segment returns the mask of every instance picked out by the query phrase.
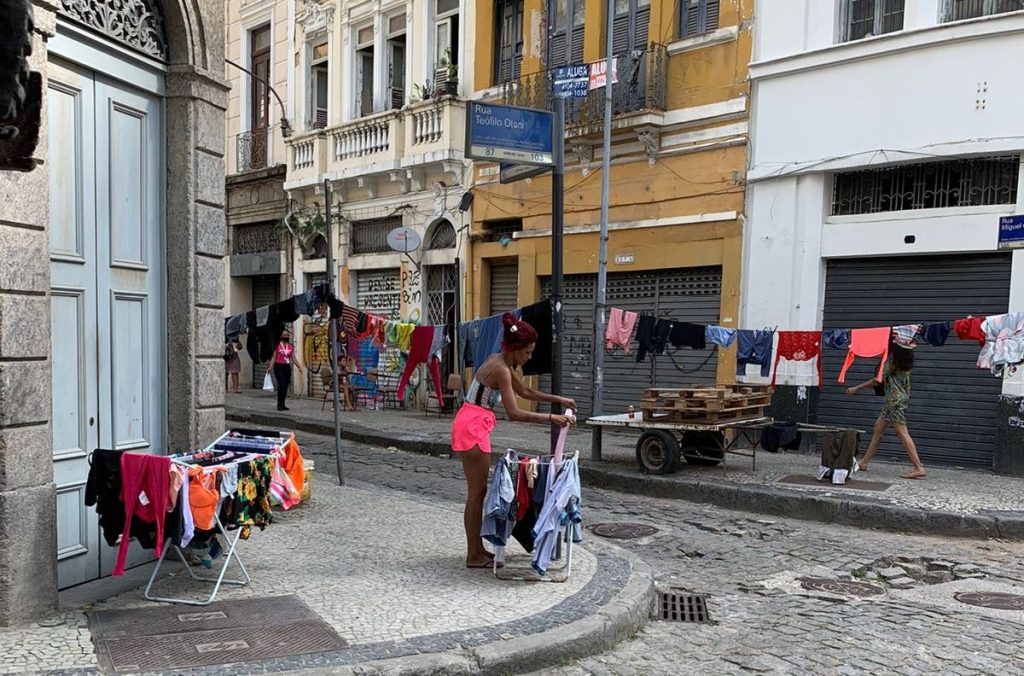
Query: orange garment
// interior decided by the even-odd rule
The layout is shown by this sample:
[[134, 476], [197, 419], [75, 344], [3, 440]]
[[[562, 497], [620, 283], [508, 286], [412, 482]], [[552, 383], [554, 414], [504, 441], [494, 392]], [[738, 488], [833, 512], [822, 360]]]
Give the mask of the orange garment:
[[185, 471], [172, 463], [170, 470], [170, 477], [167, 512], [171, 512], [175, 509], [180, 491], [185, 479]]
[[852, 329], [851, 334], [851, 344], [844, 364], [839, 376], [838, 383], [844, 383], [846, 373], [857, 357], [867, 358], [881, 356], [881, 361], [875, 381], [881, 383], [883, 379], [883, 369], [887, 360], [890, 341], [891, 327], [886, 327], [865, 329]]
[[280, 460], [280, 464], [282, 468], [291, 480], [296, 490], [301, 493], [304, 482], [304, 461], [299, 446], [295, 440], [292, 438], [287, 441], [282, 448], [284, 455]]
[[218, 467], [207, 473], [200, 467], [189, 469], [189, 505], [192, 512], [195, 530], [210, 530], [214, 528], [215, 522], [215, 517], [220, 498], [216, 473], [227, 471], [222, 467]]

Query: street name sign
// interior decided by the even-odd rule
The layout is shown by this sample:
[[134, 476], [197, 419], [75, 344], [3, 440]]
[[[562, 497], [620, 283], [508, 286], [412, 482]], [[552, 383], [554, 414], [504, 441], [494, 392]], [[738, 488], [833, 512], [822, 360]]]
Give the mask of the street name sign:
[[554, 116], [552, 112], [470, 101], [467, 106], [466, 157], [477, 160], [546, 166], [554, 166]]
[[1005, 249], [1024, 248], [1024, 215], [1013, 215], [1015, 216], [1000, 217], [999, 222], [998, 245], [998, 249]]
[[501, 163], [499, 167], [499, 183], [504, 184], [513, 183], [517, 181], [535, 177], [551, 171], [551, 167], [535, 165], [529, 165]]

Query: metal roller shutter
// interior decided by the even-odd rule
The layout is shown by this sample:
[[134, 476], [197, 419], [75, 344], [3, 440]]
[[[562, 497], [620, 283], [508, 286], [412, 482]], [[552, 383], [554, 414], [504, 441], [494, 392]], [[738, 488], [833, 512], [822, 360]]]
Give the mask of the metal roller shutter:
[[[252, 297], [253, 309], [271, 305], [278, 301], [279, 285], [279, 276], [262, 276], [252, 278]], [[254, 363], [252, 368], [253, 382], [252, 386], [257, 389], [261, 389], [268, 364], [262, 363]]]
[[[630, 273], [613, 273], [608, 275], [607, 300], [610, 307], [696, 323], [709, 324], [718, 322], [721, 287], [721, 268], [716, 267]], [[717, 361], [712, 350], [695, 351], [685, 348], [677, 350], [669, 346], [664, 355], [648, 358], [642, 363], [636, 363], [637, 342], [634, 337], [628, 355], [619, 349], [605, 355], [604, 414], [625, 412], [629, 405], [637, 405], [644, 390], [652, 386], [679, 387], [716, 382]], [[565, 277], [563, 310], [565, 329], [563, 380], [565, 395], [575, 399], [583, 415], [591, 415], [594, 336], [594, 306], [596, 275], [570, 275]], [[541, 280], [544, 296], [550, 295], [550, 277]], [[550, 377], [541, 378], [541, 388], [550, 389]]]
[[498, 314], [518, 308], [518, 277], [519, 271], [518, 260], [510, 262], [496, 262], [491, 264], [490, 303], [490, 314]]
[[[955, 319], [969, 315], [982, 316], [1007, 312], [1009, 297], [1011, 260], [1008, 254], [883, 258], [828, 261], [823, 322], [825, 328], [860, 328]], [[944, 347], [920, 346], [915, 350], [908, 427], [925, 464], [952, 464], [990, 468], [992, 464], [996, 408], [1002, 381], [976, 366], [978, 343], [958, 340], [954, 332]], [[819, 397], [818, 418], [822, 422], [855, 427], [870, 432], [884, 399], [866, 394], [849, 398], [843, 393], [846, 386], [869, 380], [878, 361], [858, 359], [847, 374], [845, 386], [836, 383], [845, 355], [839, 350], [826, 350], [823, 361], [824, 383]], [[905, 453], [894, 433], [887, 431], [878, 454], [906, 460]]]
[[360, 310], [392, 319], [399, 319], [401, 302], [400, 298], [401, 280], [399, 267], [389, 269], [357, 271], [357, 296], [355, 302], [356, 307]]

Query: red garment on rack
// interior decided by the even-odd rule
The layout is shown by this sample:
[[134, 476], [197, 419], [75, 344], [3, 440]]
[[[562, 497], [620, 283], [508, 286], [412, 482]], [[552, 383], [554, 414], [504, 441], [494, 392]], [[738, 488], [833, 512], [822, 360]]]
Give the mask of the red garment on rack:
[[965, 340], [973, 339], [978, 341], [979, 345], [984, 346], [986, 342], [986, 338], [985, 333], [982, 329], [983, 318], [979, 317], [969, 317], [954, 321], [954, 329], [960, 339]]
[[839, 376], [838, 383], [844, 383], [846, 373], [857, 357], [867, 358], [881, 356], [881, 361], [876, 378], [876, 382], [882, 382], [884, 366], [887, 360], [890, 342], [891, 327], [879, 327], [881, 328], [855, 329], [851, 331], [851, 344], [846, 359]]
[[821, 353], [822, 335], [820, 331], [778, 331], [778, 345], [774, 362], [771, 386], [775, 386], [779, 362], [782, 358], [792, 361], [809, 361], [817, 357], [818, 386], [822, 382], [821, 367]]
[[440, 374], [440, 363], [436, 354], [431, 354], [430, 349], [434, 339], [435, 330], [440, 331], [445, 329], [440, 326], [416, 326], [413, 331], [411, 339], [411, 345], [407, 360], [397, 388], [397, 399], [403, 400], [406, 387], [413, 370], [421, 363], [427, 363], [429, 373], [433, 381], [439, 406], [444, 406]]
[[531, 504], [532, 496], [532, 491], [529, 489], [527, 481], [527, 473], [525, 469], [529, 459], [526, 455], [520, 459], [520, 467], [518, 473], [516, 493], [517, 512], [516, 521], [522, 521], [528, 510]]
[[154, 554], [156, 558], [160, 557], [164, 543], [163, 531], [170, 484], [170, 471], [171, 461], [169, 457], [124, 452], [121, 457], [120, 464], [122, 484], [121, 497], [125, 507], [125, 523], [113, 573], [115, 577], [123, 574], [130, 541], [130, 533], [133, 516], [147, 523], [155, 523], [157, 535]]

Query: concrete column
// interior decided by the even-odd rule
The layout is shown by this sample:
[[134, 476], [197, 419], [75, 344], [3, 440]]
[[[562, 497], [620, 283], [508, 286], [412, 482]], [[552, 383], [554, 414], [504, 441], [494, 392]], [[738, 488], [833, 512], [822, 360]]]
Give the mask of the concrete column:
[[[47, 165], [48, 147], [45, 100], [39, 141], [34, 156], [44, 162], [30, 173], [0, 172], [0, 204], [4, 204], [0, 230], [0, 626], [13, 624], [51, 612], [57, 603], [56, 508], [52, 458], [51, 407], [49, 264], [49, 186]], [[54, 6], [37, 2], [34, 13], [37, 32], [34, 36], [30, 68], [47, 76], [46, 40], [54, 34]]]

